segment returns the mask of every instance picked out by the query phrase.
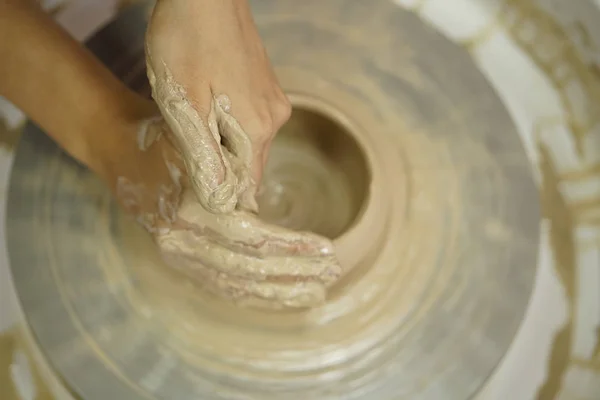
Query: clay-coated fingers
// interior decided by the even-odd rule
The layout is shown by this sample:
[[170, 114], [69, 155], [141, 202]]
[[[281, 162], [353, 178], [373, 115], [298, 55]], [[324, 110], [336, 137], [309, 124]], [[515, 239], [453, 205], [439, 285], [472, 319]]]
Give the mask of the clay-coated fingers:
[[314, 281], [329, 284], [337, 280], [341, 274], [341, 269], [334, 256], [304, 257], [273, 257], [261, 258], [238, 252], [234, 252], [205, 236], [197, 236], [194, 232], [172, 230], [165, 234], [157, 236], [158, 246], [164, 254], [176, 254], [181, 257], [187, 257], [191, 263], [196, 263], [228, 275], [246, 279], [261, 281], [267, 280], [285, 282]]
[[236, 178], [236, 191], [238, 203], [237, 208], [254, 212], [258, 212], [258, 206], [255, 199], [256, 187], [255, 183], [251, 176], [252, 148], [252, 143], [248, 135], [244, 132], [239, 124], [223, 107], [223, 103], [224, 99], [229, 100], [227, 96], [221, 95], [214, 99], [214, 106], [209, 117], [209, 129], [221, 137], [221, 143], [222, 151], [229, 163], [229, 165]]
[[255, 214], [258, 213], [258, 205], [256, 197], [257, 188], [249, 173], [249, 168], [245, 165], [225, 148], [223, 148], [226, 157], [229, 161], [232, 169], [238, 180], [236, 191], [237, 195], [237, 202], [236, 209], [250, 212]]
[[252, 143], [249, 137], [244, 131], [236, 119], [226, 111], [222, 107], [219, 100], [222, 100], [223, 94], [214, 100], [213, 114], [209, 116], [209, 121], [215, 121], [219, 134], [222, 138], [222, 145], [228, 149], [232, 155], [239, 159], [241, 163], [249, 167], [250, 165], [252, 153]]
[[231, 293], [230, 297], [240, 305], [279, 309], [284, 307], [295, 308], [300, 308], [315, 307], [324, 303], [326, 298], [326, 288], [323, 284], [316, 282], [278, 283], [276, 282], [259, 282], [248, 280], [228, 280], [222, 279], [219, 288], [227, 293]]
[[308, 281], [290, 282], [259, 281], [231, 276], [217, 271], [177, 253], [164, 253], [164, 259], [170, 267], [174, 268], [185, 274], [210, 292], [234, 301], [240, 305], [274, 309], [286, 308], [299, 308], [314, 307], [324, 303], [326, 296], [326, 286], [319, 282]]
[[326, 256], [334, 254], [332, 241], [315, 234], [306, 232], [297, 232], [263, 222], [256, 216], [247, 212], [237, 211], [227, 215], [214, 215], [203, 209], [203, 207], [189, 198], [190, 193], [185, 193], [179, 212], [179, 219], [177, 229], [193, 230], [199, 236], [209, 236], [222, 245], [235, 251], [261, 257], [284, 256], [298, 256], [303, 257]]

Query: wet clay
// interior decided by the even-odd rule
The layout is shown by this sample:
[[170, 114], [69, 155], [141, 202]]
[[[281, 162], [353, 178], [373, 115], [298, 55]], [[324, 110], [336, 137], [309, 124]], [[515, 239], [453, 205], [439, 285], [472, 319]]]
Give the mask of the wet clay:
[[[256, 185], [250, 175], [252, 148], [250, 139], [230, 113], [232, 105], [227, 95], [217, 96], [213, 99], [206, 123], [188, 100], [184, 89], [176, 83], [167, 66], [163, 62], [160, 76], [148, 64], [148, 74], [153, 94], [179, 148], [189, 176], [192, 190], [184, 191], [180, 205], [170, 229], [154, 231], [157, 243], [167, 264], [191, 277], [212, 292], [234, 300], [239, 304], [259, 305], [272, 308], [291, 307], [310, 307], [322, 304], [326, 298], [326, 289], [340, 277], [341, 269], [334, 254], [332, 243], [324, 237], [308, 232], [296, 232], [263, 222], [253, 214], [259, 210], [255, 199]], [[137, 138], [141, 150], [147, 148], [159, 136], [143, 125]]]

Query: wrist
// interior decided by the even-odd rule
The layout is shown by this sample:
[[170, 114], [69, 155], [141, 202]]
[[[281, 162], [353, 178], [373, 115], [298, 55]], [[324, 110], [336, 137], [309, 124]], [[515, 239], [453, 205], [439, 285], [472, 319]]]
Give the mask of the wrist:
[[112, 102], [108, 110], [104, 109], [102, 115], [88, 119], [89, 123], [84, 127], [86, 134], [81, 136], [85, 138], [85, 142], [82, 146], [82, 162], [95, 173], [104, 177], [111, 174], [114, 168], [125, 157], [130, 157], [132, 152], [136, 150], [136, 136], [141, 120], [157, 115], [158, 111], [153, 103], [132, 92], [123, 93], [119, 102]]

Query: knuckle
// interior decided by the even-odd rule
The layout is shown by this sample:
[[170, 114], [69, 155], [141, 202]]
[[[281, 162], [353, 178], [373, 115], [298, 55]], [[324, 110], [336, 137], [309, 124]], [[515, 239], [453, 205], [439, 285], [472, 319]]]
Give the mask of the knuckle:
[[285, 95], [275, 101], [272, 105], [273, 120], [276, 131], [278, 129], [288, 121], [291, 116], [292, 112], [292, 108], [291, 104]]
[[284, 95], [283, 97], [268, 101], [265, 106], [255, 109], [253, 121], [247, 125], [247, 131], [253, 138], [254, 143], [258, 145], [264, 145], [269, 142], [278, 130], [287, 122], [291, 115], [292, 111], [292, 107], [288, 99]]

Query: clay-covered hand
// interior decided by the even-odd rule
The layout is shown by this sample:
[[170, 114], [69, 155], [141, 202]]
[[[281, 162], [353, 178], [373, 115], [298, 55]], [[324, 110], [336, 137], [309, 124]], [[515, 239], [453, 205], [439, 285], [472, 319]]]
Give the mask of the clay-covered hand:
[[180, 149], [195, 193], [204, 207], [214, 213], [226, 213], [238, 208], [255, 211], [254, 194], [260, 181], [270, 144], [277, 131], [290, 117], [291, 107], [276, 78], [254, 23], [247, 0], [158, 0], [152, 14], [146, 38], [146, 52], [148, 72], [154, 98], [174, 135], [174, 140]]
[[214, 214], [207, 211], [197, 202], [193, 193], [186, 191], [171, 231], [156, 234], [156, 240], [167, 263], [185, 273], [212, 291], [243, 304], [273, 308], [289, 307], [293, 308], [314, 307], [324, 302], [327, 288], [339, 279], [341, 269], [334, 254], [333, 245], [329, 240], [313, 233], [293, 231], [262, 222], [254, 214], [244, 211], [236, 211], [226, 214]]
[[171, 143], [169, 129], [160, 117], [149, 117], [134, 124], [125, 124], [119, 129], [122, 140], [109, 159], [104, 161], [103, 176], [111, 185], [118, 201], [152, 234], [167, 264], [184, 273], [212, 292], [241, 303], [278, 308], [283, 307], [311, 307], [322, 303], [325, 299], [326, 289], [340, 277], [341, 269], [334, 254], [332, 241], [312, 233], [297, 232], [264, 223], [253, 213], [240, 210], [225, 214], [217, 214], [207, 211], [192, 192], [179, 152]]

